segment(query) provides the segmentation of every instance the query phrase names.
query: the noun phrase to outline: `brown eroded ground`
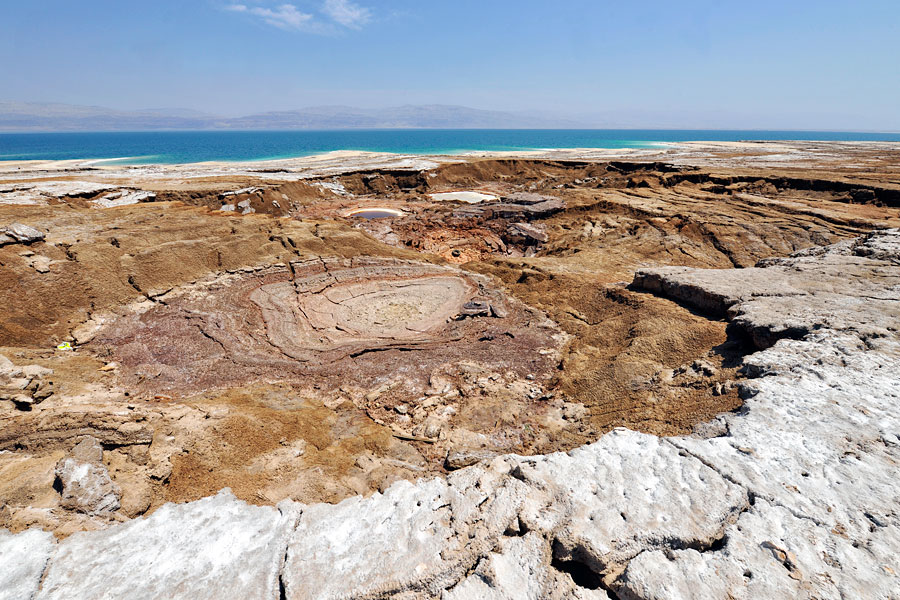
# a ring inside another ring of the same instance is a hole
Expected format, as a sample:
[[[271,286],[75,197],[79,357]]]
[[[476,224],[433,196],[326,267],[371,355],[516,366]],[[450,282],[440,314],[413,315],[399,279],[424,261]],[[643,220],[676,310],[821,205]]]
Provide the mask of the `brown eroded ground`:
[[[635,269],[662,264],[730,268],[900,223],[900,151],[888,145],[807,144],[686,146],[621,160],[502,157],[436,160],[435,164],[379,168],[330,167],[327,175],[258,168],[256,173],[219,174],[213,166],[150,176],[143,171],[53,171],[44,165],[0,177],[0,226],[20,222],[47,233],[44,241],[0,245],[0,350],[13,364],[1,363],[0,438],[0,526],[18,530],[36,524],[64,535],[146,513],[167,501],[193,500],[230,486],[239,497],[254,503],[334,501],[384,488],[395,480],[444,472],[500,452],[541,453],[577,447],[618,425],[659,434],[680,434],[741,403],[733,384],[750,341],[731,337],[723,321],[628,287]],[[66,502],[55,465],[83,438],[98,439],[117,502],[114,508],[90,498]],[[497,197],[472,204],[433,198],[430,193],[474,190]],[[346,216],[353,208],[397,208],[402,216],[371,220]],[[138,202],[108,206],[133,192]],[[75,350],[55,349],[68,340]]]

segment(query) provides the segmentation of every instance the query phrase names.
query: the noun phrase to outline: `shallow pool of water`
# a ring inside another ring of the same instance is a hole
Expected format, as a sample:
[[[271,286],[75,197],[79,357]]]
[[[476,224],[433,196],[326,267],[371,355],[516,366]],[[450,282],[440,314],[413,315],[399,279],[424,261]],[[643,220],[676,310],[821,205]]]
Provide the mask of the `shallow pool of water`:
[[[367,208],[363,209],[357,209],[349,212],[344,216],[349,217],[354,217],[368,219],[395,218],[404,215],[403,211],[397,209],[383,208]]]

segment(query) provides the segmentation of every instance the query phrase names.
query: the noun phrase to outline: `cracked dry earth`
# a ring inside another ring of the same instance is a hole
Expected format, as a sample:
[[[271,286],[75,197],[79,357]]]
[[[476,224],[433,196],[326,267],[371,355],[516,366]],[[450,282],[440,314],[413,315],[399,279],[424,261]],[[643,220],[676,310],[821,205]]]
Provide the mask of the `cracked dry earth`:
[[[874,145],[776,145],[741,146],[681,147],[642,160],[435,159],[435,164],[363,169],[281,170],[271,180],[260,174],[129,180],[119,171],[62,173],[37,166],[7,174],[12,190],[0,193],[0,283],[5,309],[0,329],[0,598],[846,598],[900,598],[900,488],[897,484],[900,339],[900,155],[898,149]],[[373,221],[343,216],[364,207],[395,208],[402,215]],[[469,190],[485,195],[479,203],[435,199],[432,194]]]

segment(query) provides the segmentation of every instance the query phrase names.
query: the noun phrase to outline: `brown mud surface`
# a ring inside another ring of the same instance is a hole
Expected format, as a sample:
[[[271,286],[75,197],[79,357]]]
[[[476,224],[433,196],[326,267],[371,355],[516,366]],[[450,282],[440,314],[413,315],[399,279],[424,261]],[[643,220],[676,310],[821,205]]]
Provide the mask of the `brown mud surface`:
[[[132,204],[102,208],[97,204],[110,190],[81,189],[22,202],[3,201],[3,188],[29,180],[20,173],[0,186],[0,226],[21,222],[47,234],[40,242],[0,244],[0,353],[13,363],[0,362],[0,524],[15,531],[35,524],[63,535],[147,513],[165,502],[197,499],[229,486],[238,497],[257,504],[328,501],[384,489],[394,481],[441,473],[498,453],[542,453],[575,448],[618,426],[663,435],[689,433],[718,413],[741,407],[734,382],[752,342],[732,336],[723,320],[628,287],[636,269],[664,265],[734,268],[900,223],[900,151],[873,146],[831,147],[844,161],[827,161],[820,146],[812,144],[790,160],[758,165],[759,147],[722,147],[700,157],[691,148],[659,160],[466,159],[426,169],[369,169],[289,181],[243,176],[159,179],[128,184],[154,194]],[[118,503],[61,503],[56,465],[85,437],[98,439]],[[435,199],[431,194],[473,190],[496,198],[473,203]],[[401,210],[397,217],[370,220],[346,215],[358,207]],[[53,181],[90,180],[87,173],[51,173]]]

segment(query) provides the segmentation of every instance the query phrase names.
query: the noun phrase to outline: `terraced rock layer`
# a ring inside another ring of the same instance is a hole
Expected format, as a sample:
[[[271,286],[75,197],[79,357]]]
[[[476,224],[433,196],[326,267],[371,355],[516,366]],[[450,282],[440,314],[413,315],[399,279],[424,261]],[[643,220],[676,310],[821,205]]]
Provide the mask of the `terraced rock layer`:
[[[474,360],[486,368],[503,369],[542,378],[555,366],[553,357],[565,337],[550,320],[493,287],[487,278],[455,269],[410,261],[359,257],[345,260],[321,258],[224,274],[168,292],[105,321],[94,334],[89,346],[115,359],[130,376],[135,389],[156,392],[174,390],[181,394],[262,379],[332,382],[333,387],[365,385],[384,371],[385,359],[396,372],[408,372],[422,393],[429,386],[428,373],[449,361]]]

